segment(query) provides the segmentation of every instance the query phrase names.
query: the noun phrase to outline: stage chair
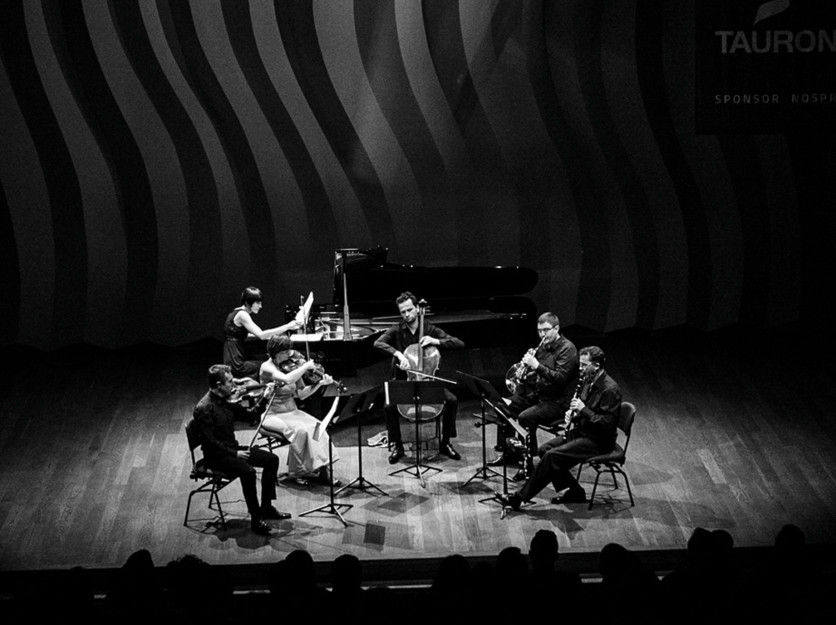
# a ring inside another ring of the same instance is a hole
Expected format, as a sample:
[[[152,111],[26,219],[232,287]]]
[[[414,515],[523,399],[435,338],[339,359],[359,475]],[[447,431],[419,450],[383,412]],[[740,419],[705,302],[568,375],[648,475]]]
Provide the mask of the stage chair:
[[[425,411],[422,406],[422,414],[418,426],[418,439],[416,442],[415,422],[414,415],[406,416],[400,415],[403,424],[401,428],[401,433],[402,441],[406,450],[414,451],[419,444],[421,447],[422,451],[434,452],[438,451],[441,437],[441,412]]]
[[[281,433],[263,428],[259,428],[256,434],[256,437],[252,448],[265,448],[274,454],[276,450],[289,444],[288,439]]]
[[[413,381],[393,381],[385,383],[386,404],[397,406],[398,418],[409,425],[401,428],[401,442],[405,445],[411,441],[411,447],[415,452],[415,463],[389,474],[396,475],[402,472],[410,473],[421,480],[421,484],[425,487],[424,473],[428,471],[442,472],[441,468],[422,463],[422,452],[430,440],[440,441],[440,423],[444,405],[444,387],[439,380]],[[429,424],[432,439],[426,438],[423,430]],[[414,438],[408,438],[410,429]]]
[[[226,521],[218,494],[223,489],[237,478],[232,478],[221,472],[209,468],[202,456],[198,459],[196,451],[200,446],[199,435],[196,422],[193,418],[189,418],[185,428],[192,465],[189,478],[200,484],[188,494],[187,506],[183,525],[188,527],[190,507],[193,496],[199,493],[209,493],[209,510],[215,510],[219,513],[221,526],[226,530]],[[213,508],[213,500],[216,507]]]
[[[443,410],[443,404],[420,404],[416,419],[415,408],[409,404],[399,404],[398,417],[401,422],[401,441],[404,445],[404,449],[413,452],[420,447],[420,451],[439,451],[441,436],[441,421]],[[402,382],[393,377],[391,382],[396,383]],[[416,420],[418,421],[416,433]]]
[[[619,489],[617,474],[623,477],[630,500],[631,507],[635,505],[628,476],[623,468],[626,461],[626,455],[631,436],[632,428],[636,413],[636,407],[631,402],[622,402],[619,413],[617,426],[624,438],[623,446],[617,442],[613,450],[608,453],[590,458],[578,465],[577,479],[580,480],[581,470],[587,465],[597,473],[589,500],[588,510],[592,508],[600,477],[602,473],[608,473],[612,476],[614,489]]]

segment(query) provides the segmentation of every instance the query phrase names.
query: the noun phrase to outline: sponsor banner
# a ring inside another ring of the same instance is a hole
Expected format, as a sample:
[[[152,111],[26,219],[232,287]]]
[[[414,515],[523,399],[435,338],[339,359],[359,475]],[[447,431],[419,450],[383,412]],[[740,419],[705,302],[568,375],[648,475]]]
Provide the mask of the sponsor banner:
[[[696,41],[695,129],[698,134],[725,133],[778,133],[790,131],[836,131],[836,0],[696,0]]]

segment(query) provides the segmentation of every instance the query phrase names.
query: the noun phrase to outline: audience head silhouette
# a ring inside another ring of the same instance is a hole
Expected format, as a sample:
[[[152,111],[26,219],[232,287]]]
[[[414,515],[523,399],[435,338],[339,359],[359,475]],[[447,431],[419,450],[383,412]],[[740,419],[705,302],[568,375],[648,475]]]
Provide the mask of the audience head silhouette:
[[[334,592],[343,593],[352,593],[362,591],[362,565],[359,559],[352,554],[343,554],[335,559],[331,567],[331,581]]]
[[[695,527],[687,542],[687,561],[665,575],[662,583],[637,553],[618,543],[609,543],[599,551],[600,590],[584,588],[578,573],[558,570],[559,544],[555,531],[541,528],[530,538],[528,559],[518,547],[504,547],[493,562],[479,559],[474,563],[459,553],[442,558],[428,590],[428,604],[447,620],[511,620],[519,617],[520,601],[506,601],[504,597],[533,597],[536,604],[525,608],[530,621],[554,618],[553,596],[568,599],[560,608],[561,620],[579,620],[589,600],[606,597],[595,613],[604,622],[659,624],[668,622],[672,614],[681,623],[787,621],[812,620],[828,612],[829,588],[815,555],[808,552],[805,533],[795,524],[785,524],[775,536],[770,560],[759,568],[741,568],[730,531]],[[414,589],[406,596],[396,589],[373,580],[365,591],[362,561],[354,554],[343,554],[330,563],[331,592],[317,584],[315,563],[309,551],[296,549],[270,567],[265,580],[270,593],[268,599],[233,604],[232,584],[220,569],[189,553],[166,564],[164,585],[147,548],[132,553],[115,575],[104,602],[97,602],[89,573],[82,566],[67,570],[58,588],[17,590],[7,612],[16,620],[59,620],[61,614],[88,622],[196,622],[206,625],[272,618],[278,609],[284,619],[308,619],[312,610],[320,610],[326,619],[377,621],[403,611],[405,600],[415,601]],[[408,611],[398,619],[413,622],[420,614]]]
[[[529,557],[534,569],[552,569],[559,556],[559,546],[556,534],[552,530],[544,529],[539,529],[531,539],[529,551]]]

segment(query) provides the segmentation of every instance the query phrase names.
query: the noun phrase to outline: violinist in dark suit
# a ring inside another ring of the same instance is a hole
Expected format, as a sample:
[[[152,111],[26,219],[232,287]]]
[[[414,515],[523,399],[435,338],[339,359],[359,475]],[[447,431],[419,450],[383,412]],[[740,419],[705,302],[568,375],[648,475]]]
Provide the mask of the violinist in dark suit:
[[[568,412],[565,416],[569,423],[565,433],[545,443],[539,448],[540,460],[531,476],[519,491],[502,500],[503,504],[517,511],[523,502],[529,501],[551,482],[556,492],[566,491],[563,495],[552,499],[550,503],[561,504],[586,502],[586,494],[571,471],[572,467],[589,458],[612,451],[616,443],[618,417],[622,396],[619,386],[605,371],[605,354],[598,346],[590,346],[580,349],[580,373],[582,382],[578,394],[572,398]]]
[[[277,511],[271,503],[276,497],[276,486],[279,458],[274,454],[261,449],[248,449],[239,445],[235,435],[234,424],[235,420],[252,421],[252,415],[242,407],[240,403],[231,402],[235,387],[230,367],[226,365],[213,365],[208,372],[209,390],[194,407],[194,417],[199,434],[204,458],[207,465],[228,475],[239,478],[251,521],[252,531],[262,535],[270,534],[272,528],[263,521],[269,519],[283,520],[289,518],[290,514]],[[256,467],[264,468],[261,478],[261,505],[258,501]]]
[[[414,366],[405,353],[410,345],[418,344],[419,334],[418,302],[416,296],[409,292],[404,292],[395,300],[402,320],[388,329],[374,342],[374,347],[393,357],[393,371],[395,379],[406,379],[406,370]],[[445,400],[442,415],[442,432],[439,452],[457,461],[462,457],[453,447],[449,439],[456,437],[457,397],[445,388]],[[385,410],[388,440],[390,448],[389,463],[394,464],[405,454],[401,438],[399,414],[396,405],[386,405]],[[425,323],[420,343],[422,347],[435,346],[439,349],[451,349],[462,348],[466,345],[459,339],[448,334],[433,324]]]

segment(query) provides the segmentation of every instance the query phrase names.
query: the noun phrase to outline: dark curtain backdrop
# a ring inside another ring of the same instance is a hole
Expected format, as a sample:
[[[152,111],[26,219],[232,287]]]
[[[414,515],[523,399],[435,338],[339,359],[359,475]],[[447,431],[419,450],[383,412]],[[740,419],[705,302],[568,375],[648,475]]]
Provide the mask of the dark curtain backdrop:
[[[834,140],[828,133],[697,135],[694,131],[694,3],[633,0],[492,1],[488,0],[178,0],[4,0],[0,5],[0,282],[0,343],[52,348],[82,342],[113,347],[147,341],[173,346],[220,333],[223,319],[247,284],[265,291],[264,326],[284,320],[284,308],[312,289],[317,302],[331,302],[333,250],[343,247],[388,246],[391,261],[427,265],[522,265],[538,270],[540,281],[531,295],[539,308],[557,311],[563,322],[605,331],[629,328],[663,329],[684,324],[704,331],[740,323],[760,328],[795,322],[826,328],[834,309],[821,303],[833,262]]]

